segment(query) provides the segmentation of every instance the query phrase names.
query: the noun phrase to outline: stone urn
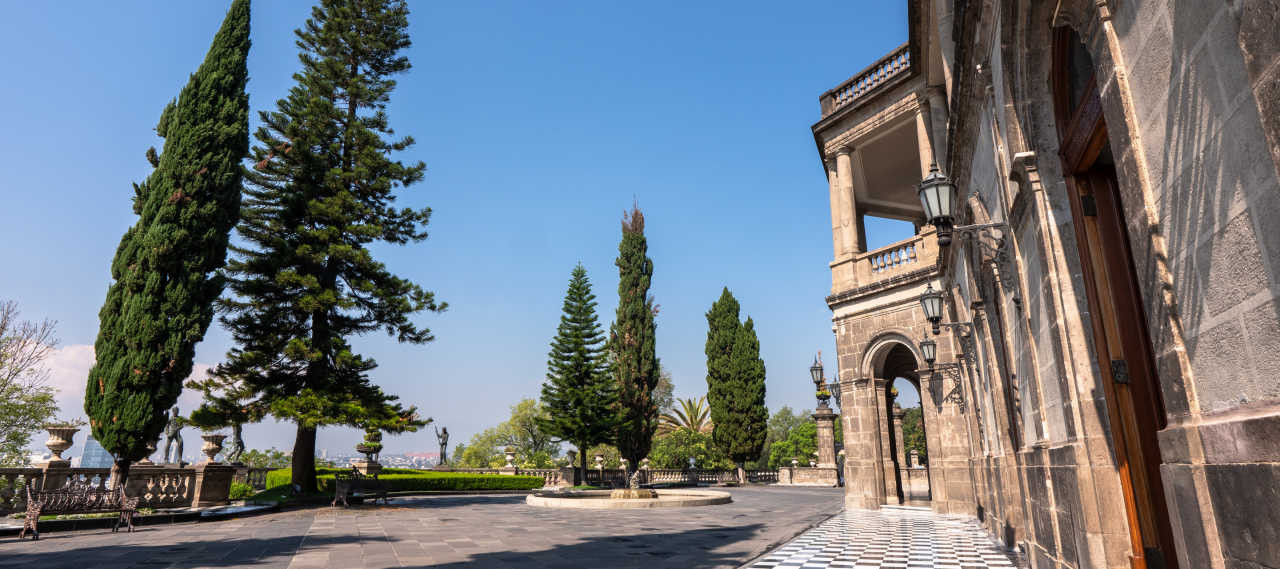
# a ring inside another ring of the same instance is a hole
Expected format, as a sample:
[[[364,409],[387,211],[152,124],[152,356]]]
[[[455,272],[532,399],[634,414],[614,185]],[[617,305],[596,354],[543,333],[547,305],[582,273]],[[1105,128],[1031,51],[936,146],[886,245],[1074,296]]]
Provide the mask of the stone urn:
[[[646,458],[642,459],[641,464],[641,469],[648,470],[650,467],[650,459],[646,457]]]
[[[624,471],[628,471],[628,466],[629,462],[628,459],[624,458],[620,458],[620,461],[621,467]]]
[[[594,458],[597,470],[603,470],[604,456],[601,454],[596,454]]]
[[[515,449],[510,447],[504,448],[504,456],[506,463],[503,468],[515,468],[513,463],[516,457]]]
[[[812,467],[816,467],[817,462],[811,459],[809,462],[811,468]]]
[[[215,461],[215,457],[223,450],[223,440],[228,436],[224,434],[202,434],[201,436],[204,442],[200,450],[207,456],[207,462],[212,463]]]
[[[151,460],[151,456],[156,452],[158,445],[158,439],[157,441],[153,441],[146,446],[146,455],[140,460],[136,462],[141,465],[150,465],[154,464]]]
[[[793,458],[792,460],[791,458],[791,464],[792,468],[797,468],[799,463],[799,461],[798,460]]]
[[[61,454],[73,445],[74,434],[81,430],[77,427],[67,426],[51,426],[46,428],[50,436],[45,445],[53,455],[51,461],[64,461]]]

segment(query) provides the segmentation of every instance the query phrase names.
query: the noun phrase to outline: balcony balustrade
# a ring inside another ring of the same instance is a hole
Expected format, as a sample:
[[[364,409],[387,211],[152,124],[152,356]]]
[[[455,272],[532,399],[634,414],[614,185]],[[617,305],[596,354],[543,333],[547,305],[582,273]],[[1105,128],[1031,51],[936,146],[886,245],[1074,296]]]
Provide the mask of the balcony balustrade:
[[[912,59],[908,44],[904,44],[843,83],[820,96],[820,104],[823,118],[856,101],[864,99],[879,88],[889,83],[893,79],[908,72],[912,67]]]
[[[856,254],[843,260],[832,263],[833,274],[835,278],[834,289],[837,294],[851,290],[878,290],[884,286],[905,282],[913,275],[936,267],[938,259],[938,245],[935,231],[931,228],[918,235],[874,250]]]

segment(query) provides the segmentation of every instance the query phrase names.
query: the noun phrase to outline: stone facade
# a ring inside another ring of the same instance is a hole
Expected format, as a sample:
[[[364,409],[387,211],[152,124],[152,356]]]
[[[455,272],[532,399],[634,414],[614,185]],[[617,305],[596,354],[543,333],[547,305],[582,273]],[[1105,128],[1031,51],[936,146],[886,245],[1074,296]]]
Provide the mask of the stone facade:
[[[928,492],[937,511],[974,515],[1006,545],[1023,549],[1033,567],[1280,568],[1280,290],[1280,33],[1280,1],[1127,0],[989,1],[910,0],[908,43],[821,97],[822,118],[812,129],[828,174],[833,246],[831,306],[837,345],[845,447],[846,506],[875,509],[917,489],[901,455],[901,441],[884,390],[898,377],[920,387],[928,454]],[[960,199],[955,224],[994,224],[984,230],[961,231],[943,248],[905,180],[922,178],[933,160],[955,181]],[[920,228],[915,238],[866,252],[861,219],[867,215],[904,219]],[[946,304],[935,367],[926,366],[918,346],[931,332],[917,301],[926,286],[946,292]],[[1112,240],[1102,237],[1109,202],[1118,214]],[[1083,124],[1095,124],[1093,138],[1072,138]]]

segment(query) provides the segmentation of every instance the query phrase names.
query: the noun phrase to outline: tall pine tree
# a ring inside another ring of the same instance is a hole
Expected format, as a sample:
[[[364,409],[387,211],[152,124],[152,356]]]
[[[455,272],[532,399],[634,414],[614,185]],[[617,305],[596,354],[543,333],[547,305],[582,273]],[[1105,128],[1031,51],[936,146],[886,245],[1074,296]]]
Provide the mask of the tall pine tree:
[[[618,385],[620,420],[615,439],[617,448],[633,468],[639,466],[642,459],[648,455],[657,426],[658,409],[652,394],[659,380],[659,362],[656,356],[655,306],[649,291],[653,269],[653,262],[647,255],[647,241],[644,234],[644,216],[636,205],[624,216],[618,257],[615,263],[619,270],[619,302],[610,336],[610,347],[613,371]]]
[[[218,270],[225,264],[228,235],[238,219],[242,186],[242,161],[248,151],[247,55],[250,47],[250,1],[234,0],[204,60],[177,97],[164,108],[155,131],[165,140],[161,154],[150,148],[146,156],[155,169],[142,184],[134,184],[133,210],[140,217],[121,239],[111,269],[113,281],[101,311],[95,363],[89,373],[84,405],[95,439],[116,457],[117,481],[126,480],[130,462],[145,457],[148,445],[156,441],[165,425],[163,411],[174,404],[192,367],[195,345],[202,340],[213,317],[213,303],[223,290],[224,279]]]
[[[296,35],[302,67],[287,97],[277,102],[277,111],[259,114],[264,124],[255,134],[254,158],[240,232],[246,244],[228,266],[234,297],[223,302],[225,324],[237,343],[217,373],[241,378],[261,394],[275,416],[296,423],[291,481],[305,490],[316,490],[314,458],[316,429],[327,424],[412,430],[423,423],[367,378],[377,362],[355,353],[347,339],[382,329],[401,342],[420,344],[433,340],[430,331],[409,321],[412,314],[446,308],[418,285],[392,274],[367,248],[374,243],[402,244],[424,240],[431,209],[394,208],[395,190],[422,180],[425,164],[404,165],[390,156],[413,145],[412,137],[394,138],[385,110],[395,83],[392,77],[411,69],[402,51],[410,46],[407,3],[396,0],[323,0]]]
[[[579,469],[575,470],[574,485],[581,484],[580,474],[585,471],[588,449],[596,445],[611,442],[617,422],[617,388],[608,368],[604,334],[597,321],[595,296],[591,291],[586,271],[580,263],[573,271],[563,306],[563,314],[548,357],[547,381],[543,384],[541,400],[547,412],[547,418],[538,421],[539,428],[552,436],[569,442],[578,448]]]
[[[768,411],[765,405],[765,366],[759,355],[759,344],[752,319],[748,318],[745,324],[739,322],[740,305],[726,287],[707,315],[708,331],[706,344],[708,395],[714,427],[712,437],[715,444],[737,464],[739,480],[743,480],[743,462],[758,457],[767,436]]]

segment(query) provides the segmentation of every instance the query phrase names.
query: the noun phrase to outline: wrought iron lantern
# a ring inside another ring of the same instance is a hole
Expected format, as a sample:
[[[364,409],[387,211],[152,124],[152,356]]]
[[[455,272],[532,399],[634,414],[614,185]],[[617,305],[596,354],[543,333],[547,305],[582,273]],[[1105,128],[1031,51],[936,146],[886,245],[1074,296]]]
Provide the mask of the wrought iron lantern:
[[[920,295],[919,302],[927,320],[931,323],[933,334],[937,336],[940,332],[940,323],[942,319],[942,310],[943,292],[932,288],[932,283],[928,283],[927,287]]]
[[[923,358],[928,365],[930,369],[933,369],[936,361],[936,354],[937,346],[935,341],[926,337],[918,344]]]
[[[929,174],[918,184],[918,194],[924,210],[926,220],[937,228],[938,246],[947,246],[951,243],[956,191],[954,183],[940,171],[935,161],[931,166]]]
[[[820,353],[815,359],[813,364],[809,369],[813,383],[820,387],[823,382],[823,377],[824,367],[820,360]]]

